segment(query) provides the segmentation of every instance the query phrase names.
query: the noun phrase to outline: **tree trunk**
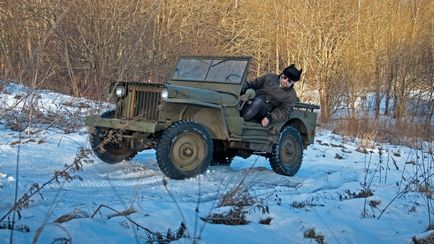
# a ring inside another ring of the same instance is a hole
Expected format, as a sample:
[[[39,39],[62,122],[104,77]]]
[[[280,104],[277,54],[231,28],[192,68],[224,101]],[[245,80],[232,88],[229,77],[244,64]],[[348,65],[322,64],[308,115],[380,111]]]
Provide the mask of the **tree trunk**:
[[[330,111],[328,97],[328,92],[325,84],[322,83],[324,82],[320,82],[320,88],[319,92],[320,98],[320,104],[321,108],[320,113],[320,121],[323,123],[325,123],[329,121],[330,117]]]

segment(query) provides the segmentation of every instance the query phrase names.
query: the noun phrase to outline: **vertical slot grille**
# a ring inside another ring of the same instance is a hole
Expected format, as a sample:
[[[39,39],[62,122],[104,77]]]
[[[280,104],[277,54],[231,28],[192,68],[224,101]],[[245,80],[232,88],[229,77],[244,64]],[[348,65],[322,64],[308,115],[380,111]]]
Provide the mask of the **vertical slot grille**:
[[[160,94],[162,89],[161,85],[157,84],[141,83],[123,83],[126,87],[127,91],[127,96],[119,103],[117,107],[118,115],[123,118],[127,118],[131,119],[133,118],[149,120],[158,120],[158,112],[157,108],[160,102]]]

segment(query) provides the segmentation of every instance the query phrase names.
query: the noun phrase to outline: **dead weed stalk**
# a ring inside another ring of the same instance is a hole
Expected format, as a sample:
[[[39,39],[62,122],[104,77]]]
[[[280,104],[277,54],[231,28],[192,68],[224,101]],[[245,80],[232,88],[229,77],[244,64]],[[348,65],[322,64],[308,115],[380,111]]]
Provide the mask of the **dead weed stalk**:
[[[379,219],[391,205],[393,202],[409,193],[419,193],[423,197],[427,211],[428,222],[428,226],[432,226],[433,224],[432,216],[434,215],[432,201],[434,189],[433,179],[434,171],[434,165],[432,152],[432,148],[429,148],[426,153],[422,150],[412,150],[413,154],[413,158],[410,158],[410,153],[402,170],[400,182],[397,182],[398,190],[397,194],[389,202],[386,206],[381,212],[377,219]]]
[[[34,183],[14,204],[11,209],[4,214],[0,221],[4,221],[12,212],[16,212],[18,214],[18,218],[21,219],[21,210],[28,207],[32,200],[31,200],[35,195],[39,195],[43,199],[44,199],[41,191],[48,185],[54,182],[60,183],[61,178],[67,182],[77,179],[82,180],[81,176],[75,175],[71,175],[71,173],[82,170],[83,162],[87,163],[91,163],[94,161],[90,157],[92,151],[83,147],[80,147],[72,163],[65,165],[64,169],[60,170],[56,170],[53,177],[41,185],[37,183]]]
[[[175,231],[173,231],[169,228],[166,234],[161,233],[157,231],[157,232],[152,231],[138,223],[128,216],[129,215],[135,213],[134,207],[130,207],[123,211],[118,211],[107,205],[101,204],[94,212],[94,213],[90,215],[90,218],[94,218],[98,212],[99,214],[102,208],[108,209],[114,212],[114,214],[107,216],[107,220],[113,217],[118,216],[125,218],[138,229],[140,229],[144,231],[146,235],[147,243],[167,243],[181,239],[184,235],[184,234],[187,229],[184,223],[181,221],[180,227]]]

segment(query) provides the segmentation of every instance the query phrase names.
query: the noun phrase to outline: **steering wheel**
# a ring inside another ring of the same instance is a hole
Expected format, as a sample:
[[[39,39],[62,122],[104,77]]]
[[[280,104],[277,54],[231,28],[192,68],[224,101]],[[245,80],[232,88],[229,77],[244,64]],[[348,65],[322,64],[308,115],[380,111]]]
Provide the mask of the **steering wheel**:
[[[241,76],[237,74],[233,73],[232,73],[228,75],[227,75],[225,79],[225,81],[237,81],[241,80]],[[232,75],[234,78],[237,78],[234,80],[231,79]]]

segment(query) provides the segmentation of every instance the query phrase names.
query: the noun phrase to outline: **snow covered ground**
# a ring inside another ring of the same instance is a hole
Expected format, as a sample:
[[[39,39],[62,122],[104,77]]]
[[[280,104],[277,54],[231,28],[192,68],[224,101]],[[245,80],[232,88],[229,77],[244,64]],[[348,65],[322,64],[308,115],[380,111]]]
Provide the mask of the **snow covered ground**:
[[[5,117],[5,111],[19,110],[25,103],[15,103],[30,92],[21,86],[8,85],[0,95],[1,120],[0,127],[0,243],[28,243],[35,241],[42,243],[140,243],[158,239],[157,231],[163,239],[168,237],[167,233],[184,234],[176,243],[314,243],[324,241],[328,243],[411,243],[413,237],[424,237],[433,233],[428,230],[433,213],[432,204],[433,166],[432,143],[425,143],[421,150],[342,137],[325,130],[318,130],[315,144],[305,150],[303,164],[297,176],[287,177],[274,173],[265,158],[254,156],[247,159],[236,158],[230,166],[211,166],[206,174],[190,179],[178,181],[166,179],[158,168],[153,150],[143,151],[131,160],[114,165],[107,164],[86,153],[89,146],[87,128],[82,128],[72,132],[47,124],[31,124],[27,131],[19,132],[10,129]],[[90,102],[45,91],[38,91],[34,99],[40,102],[42,113],[67,110],[69,115],[81,116],[98,110],[93,106],[71,106]],[[17,199],[34,194],[20,205],[20,212],[7,214],[13,207],[17,187]],[[60,174],[69,165],[77,166],[79,170],[67,170]],[[16,222],[14,232],[8,226],[14,218]],[[236,218],[226,219],[229,214]],[[127,216],[118,216],[121,211]],[[229,225],[215,223],[238,224]]]

